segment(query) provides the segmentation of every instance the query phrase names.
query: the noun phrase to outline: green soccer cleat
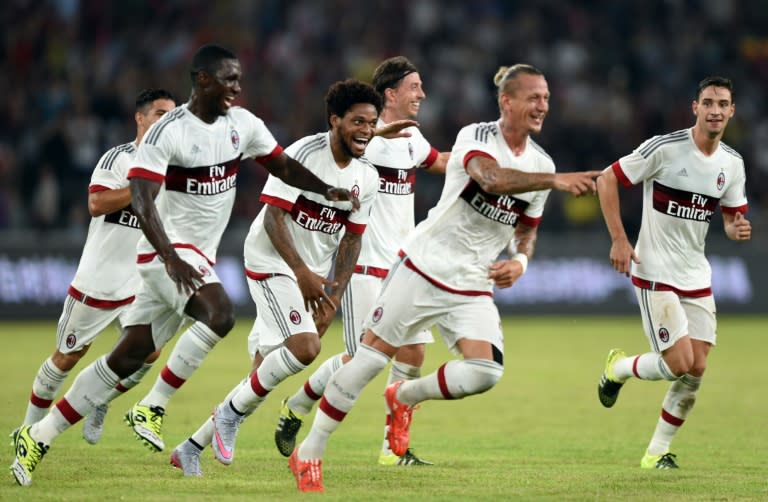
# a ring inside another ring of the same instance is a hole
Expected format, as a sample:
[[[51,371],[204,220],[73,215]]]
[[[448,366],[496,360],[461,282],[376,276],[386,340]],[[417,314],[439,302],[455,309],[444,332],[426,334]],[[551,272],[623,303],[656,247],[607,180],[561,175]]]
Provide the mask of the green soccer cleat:
[[[157,406],[147,406],[137,403],[125,413],[124,422],[132,428],[137,438],[154,451],[162,451],[164,448],[164,442],[162,436],[162,429],[163,419],[165,412],[164,408]]]
[[[411,466],[430,465],[434,465],[433,463],[419,458],[414,454],[410,448],[409,448],[403,456],[399,457],[393,453],[381,452],[378,459],[378,464],[385,466]]]
[[[598,386],[598,396],[601,403],[604,407],[609,408],[614,405],[618,397],[619,392],[624,383],[619,381],[614,377],[613,370],[613,366],[616,361],[627,356],[622,349],[612,349],[608,354],[604,371],[601,376]]]
[[[675,461],[676,455],[668,452],[662,455],[651,455],[646,453],[642,459],[640,465],[642,469],[678,469],[679,467]]]
[[[290,457],[295,447],[296,439],[298,433],[303,423],[303,416],[297,415],[289,408],[287,402],[287,398],[282,401],[280,413],[274,436],[276,447],[283,456]]]
[[[10,468],[17,483],[22,486],[29,486],[32,482],[32,473],[50,447],[41,442],[37,442],[31,437],[29,433],[31,425],[25,425],[14,431],[14,437],[15,459]]]

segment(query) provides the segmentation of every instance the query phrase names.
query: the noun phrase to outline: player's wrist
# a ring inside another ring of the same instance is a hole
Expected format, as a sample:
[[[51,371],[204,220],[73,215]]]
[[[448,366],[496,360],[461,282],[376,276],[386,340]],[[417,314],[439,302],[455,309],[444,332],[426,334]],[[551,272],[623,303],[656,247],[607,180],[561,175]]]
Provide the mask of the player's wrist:
[[[526,272],[528,264],[528,257],[526,254],[518,252],[513,255],[510,259],[511,260],[517,261],[521,264],[522,268],[522,273],[524,274]]]

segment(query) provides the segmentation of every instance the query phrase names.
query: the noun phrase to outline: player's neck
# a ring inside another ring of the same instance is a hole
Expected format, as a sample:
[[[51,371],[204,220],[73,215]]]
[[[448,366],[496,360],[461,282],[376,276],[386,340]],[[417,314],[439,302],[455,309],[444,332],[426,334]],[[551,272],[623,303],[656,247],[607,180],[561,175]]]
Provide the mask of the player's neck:
[[[380,114],[379,118],[383,123],[388,124],[400,120],[410,119],[410,117],[404,117],[399,115],[393,108],[385,107]]]
[[[694,126],[692,134],[694,142],[699,150],[703,153],[708,156],[712,155],[717,150],[723,134],[723,131],[713,136],[697,127]]]
[[[219,118],[219,112],[213,107],[204,105],[206,104],[198,98],[197,94],[193,91],[188,104],[187,109],[194,115],[204,122],[212,125]]]
[[[515,156],[519,156],[524,152],[529,134],[526,129],[520,129],[506,125],[504,121],[502,120],[500,128],[505,141]]]
[[[347,150],[343,144],[341,139],[332,129],[329,136],[332,155],[337,166],[343,169],[349,165],[352,159],[352,155]]]

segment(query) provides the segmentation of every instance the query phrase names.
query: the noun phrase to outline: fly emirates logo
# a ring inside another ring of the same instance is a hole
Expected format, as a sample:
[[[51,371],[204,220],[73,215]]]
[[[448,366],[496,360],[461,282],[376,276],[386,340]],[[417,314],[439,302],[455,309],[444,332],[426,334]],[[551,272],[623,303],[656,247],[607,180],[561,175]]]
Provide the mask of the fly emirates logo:
[[[394,195],[408,195],[413,194],[416,177],[415,168],[407,169],[398,169],[385,167],[376,165],[379,175],[379,192]]]
[[[655,182],[653,194],[654,204],[654,209],[670,216],[678,218],[709,223],[720,198],[707,196],[700,194],[670,188]]]
[[[513,226],[517,223],[518,215],[523,214],[529,203],[520,199],[506,195],[495,195],[484,192],[473,179],[464,189],[461,196],[472,208],[483,216],[496,222]]]
[[[300,196],[293,206],[291,213],[292,217],[296,224],[308,230],[320,232],[333,235],[341,231],[347,220],[349,212],[344,210],[324,205]]]
[[[209,166],[209,173],[207,177],[203,179],[189,178],[187,180],[186,192],[191,194],[202,195],[213,195],[225,192],[236,187],[236,173],[227,174],[227,166],[221,165]]]

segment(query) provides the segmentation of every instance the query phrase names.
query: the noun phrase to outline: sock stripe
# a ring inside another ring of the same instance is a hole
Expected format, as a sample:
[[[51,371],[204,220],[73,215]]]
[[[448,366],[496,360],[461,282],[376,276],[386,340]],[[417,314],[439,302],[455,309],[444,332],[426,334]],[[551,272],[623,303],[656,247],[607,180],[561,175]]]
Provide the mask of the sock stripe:
[[[309,381],[306,381],[304,385],[303,389],[305,393],[311,400],[315,401],[319,400],[322,396],[315,393],[311,386]]]
[[[39,408],[48,408],[51,406],[53,399],[44,399],[34,394],[34,391],[30,396],[29,401],[31,404]]]
[[[448,363],[444,363],[437,371],[437,376],[439,388],[442,394],[446,400],[450,400],[455,399],[450,393],[448,389],[445,373],[445,368]]]
[[[664,409],[662,408],[661,412],[661,416],[662,420],[674,426],[681,427],[685,421],[684,419],[681,419],[672,415]]]
[[[632,365],[632,371],[633,373],[636,378],[641,379],[641,377],[637,369],[640,357],[640,355],[639,355],[634,358]]]
[[[189,328],[189,332],[193,334],[205,347],[200,347],[208,351],[212,350],[221,338],[217,335],[207,326],[201,322],[197,321]]]
[[[329,404],[325,397],[321,398],[318,408],[330,418],[338,422],[342,422],[347,413],[340,410],[336,408]]]
[[[130,389],[126,387],[121,383],[118,383],[116,387],[115,386],[115,390],[121,393],[124,393],[128,391]]]
[[[307,367],[300,363],[290,351],[287,348],[283,347],[278,352],[282,361],[283,361],[285,365],[292,374],[297,374]]]
[[[118,375],[112,371],[106,361],[107,356],[103,356],[96,360],[94,366],[94,374],[109,388],[113,388],[119,383],[120,379]]]
[[[186,380],[181,378],[172,372],[172,370],[166,365],[161,372],[160,376],[165,383],[176,389],[180,388],[184,384]]]
[[[70,424],[74,424],[83,418],[71,405],[66,399],[67,398],[62,398],[57,402],[55,406],[62,415]]]
[[[251,388],[259,397],[265,397],[269,392],[269,390],[265,389],[260,382],[258,376],[258,370],[253,372],[251,376],[250,382]]]

